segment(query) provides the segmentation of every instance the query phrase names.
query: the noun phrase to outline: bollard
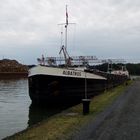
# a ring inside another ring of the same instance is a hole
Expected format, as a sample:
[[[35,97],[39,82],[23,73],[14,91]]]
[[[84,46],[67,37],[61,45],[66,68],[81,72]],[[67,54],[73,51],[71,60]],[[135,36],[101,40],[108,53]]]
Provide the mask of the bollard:
[[[90,101],[92,100],[88,99],[82,99],[83,107],[83,115],[85,115],[89,114],[89,109]]]

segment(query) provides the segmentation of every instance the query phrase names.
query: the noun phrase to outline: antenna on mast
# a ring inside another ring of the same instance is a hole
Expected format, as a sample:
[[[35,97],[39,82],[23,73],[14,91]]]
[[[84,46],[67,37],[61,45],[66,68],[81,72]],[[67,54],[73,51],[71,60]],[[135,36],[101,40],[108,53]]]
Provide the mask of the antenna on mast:
[[[67,5],[66,6],[66,17],[65,30],[65,47],[67,50],[67,32],[68,22],[68,18]]]
[[[66,6],[66,24],[68,27],[68,15],[67,8],[67,4]]]

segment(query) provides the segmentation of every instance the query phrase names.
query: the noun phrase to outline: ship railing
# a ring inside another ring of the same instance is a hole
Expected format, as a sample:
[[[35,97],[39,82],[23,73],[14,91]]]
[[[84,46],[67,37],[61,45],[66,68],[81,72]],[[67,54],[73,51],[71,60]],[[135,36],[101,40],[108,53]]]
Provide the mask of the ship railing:
[[[71,58],[71,63],[72,61],[71,65],[83,65],[96,63],[100,64],[99,63],[103,64],[102,63],[114,64],[112,63],[123,63],[127,62],[123,59],[99,59],[95,56],[71,56],[73,57],[69,57]],[[40,59],[40,58],[37,59],[38,63],[42,65],[52,65],[57,66],[55,65],[65,64],[65,60],[66,61],[64,57],[48,57],[44,58],[44,57]]]

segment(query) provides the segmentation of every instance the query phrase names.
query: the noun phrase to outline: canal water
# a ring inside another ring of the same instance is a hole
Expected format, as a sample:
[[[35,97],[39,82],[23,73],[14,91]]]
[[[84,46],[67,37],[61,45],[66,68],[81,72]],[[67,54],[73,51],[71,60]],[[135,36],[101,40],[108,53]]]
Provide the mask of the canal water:
[[[59,112],[71,105],[59,105],[45,106],[37,107],[32,105],[29,97],[28,90],[28,80],[26,79],[7,79],[3,80],[0,80],[0,139],[1,139],[23,130],[50,116]]]
[[[11,135],[28,127],[29,115],[29,108],[31,103],[30,99],[28,95],[28,83],[27,79],[7,79],[3,80],[0,80],[0,139],[1,139],[7,136]]]

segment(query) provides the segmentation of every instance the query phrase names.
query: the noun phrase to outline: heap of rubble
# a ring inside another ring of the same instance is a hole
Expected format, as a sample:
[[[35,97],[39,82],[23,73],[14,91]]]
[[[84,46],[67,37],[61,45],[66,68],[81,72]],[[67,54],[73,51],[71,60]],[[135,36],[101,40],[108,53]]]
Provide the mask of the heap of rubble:
[[[6,59],[2,59],[4,60],[0,60],[0,72],[21,72],[26,73],[28,71],[28,67],[25,65],[19,63],[18,61],[14,60]]]

